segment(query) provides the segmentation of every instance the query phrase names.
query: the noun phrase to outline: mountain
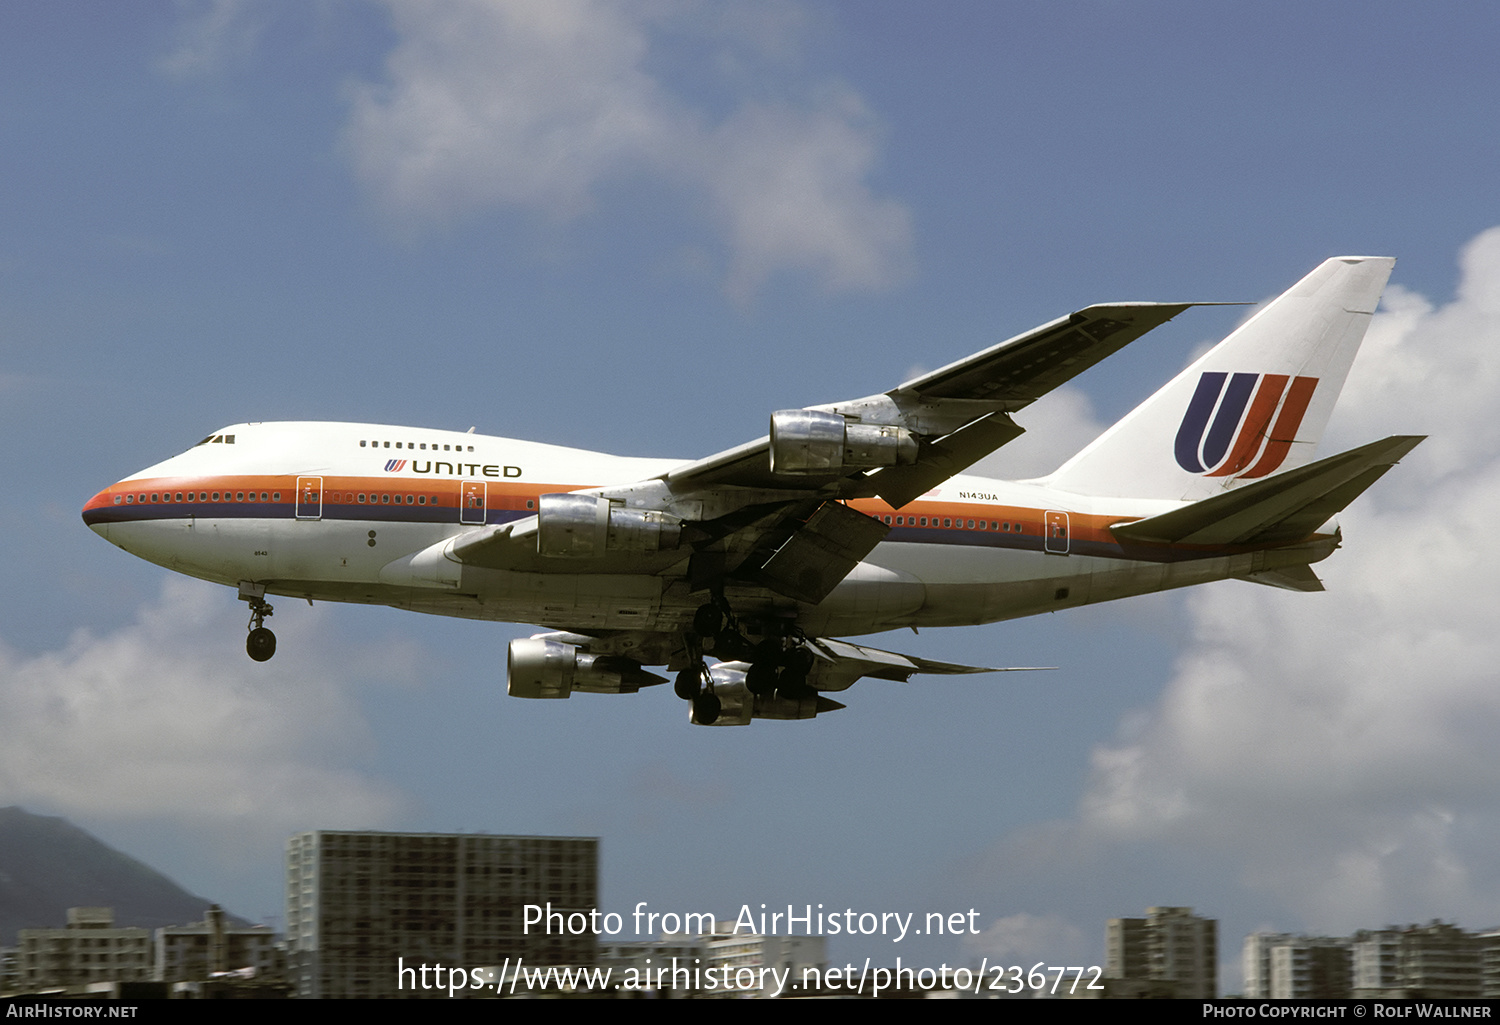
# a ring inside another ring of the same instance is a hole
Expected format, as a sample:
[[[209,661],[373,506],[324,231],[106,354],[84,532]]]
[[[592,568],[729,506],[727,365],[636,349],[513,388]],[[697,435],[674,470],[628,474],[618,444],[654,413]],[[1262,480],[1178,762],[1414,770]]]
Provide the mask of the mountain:
[[[33,815],[18,807],[0,808],[0,945],[16,945],[20,928],[59,927],[66,925],[67,908],[77,906],[113,907],[115,926],[153,928],[202,921],[210,902],[188,892],[157,871],[116,850],[62,818]]]

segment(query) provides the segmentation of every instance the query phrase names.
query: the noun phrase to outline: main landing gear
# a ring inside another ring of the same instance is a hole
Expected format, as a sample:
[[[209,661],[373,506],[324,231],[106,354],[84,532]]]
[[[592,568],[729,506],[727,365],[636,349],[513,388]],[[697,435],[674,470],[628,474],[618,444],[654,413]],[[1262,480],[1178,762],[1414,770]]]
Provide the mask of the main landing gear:
[[[695,633],[689,633],[686,638],[689,651],[689,664],[679,672],[674,682],[674,691],[680,699],[692,702],[694,720],[701,725],[711,725],[716,721],[722,711],[722,703],[713,690],[712,677],[708,674],[702,653],[701,638]]]
[[[807,685],[807,678],[815,663],[814,653],[799,644],[787,645],[795,637],[788,633],[774,634],[753,645],[739,630],[723,598],[717,595],[715,600],[698,608],[694,614],[691,631],[685,636],[690,662],[677,676],[673,689],[679,698],[693,703],[693,718],[700,724],[709,725],[716,721],[722,709],[722,702],[713,692],[713,682],[703,660],[703,639],[712,638],[714,656],[727,661],[748,661],[750,665],[745,675],[745,686],[754,696],[767,698],[776,695],[789,700],[799,700],[816,695],[815,690]]]
[[[249,657],[258,662],[264,662],[272,658],[276,650],[276,639],[274,633],[263,625],[264,620],[273,614],[273,607],[264,600],[264,587],[257,585],[248,585],[241,583],[239,598],[248,602],[250,610],[249,632],[246,643],[246,650]]]

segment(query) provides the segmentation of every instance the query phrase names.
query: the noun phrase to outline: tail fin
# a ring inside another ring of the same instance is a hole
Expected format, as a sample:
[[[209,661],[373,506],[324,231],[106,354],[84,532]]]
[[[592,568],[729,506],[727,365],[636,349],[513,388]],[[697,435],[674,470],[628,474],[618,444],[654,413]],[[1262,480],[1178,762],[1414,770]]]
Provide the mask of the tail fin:
[[[1342,257],[1326,260],[1046,479],[1053,488],[1094,496],[1198,500],[1310,461],[1395,262],[1387,257]]]

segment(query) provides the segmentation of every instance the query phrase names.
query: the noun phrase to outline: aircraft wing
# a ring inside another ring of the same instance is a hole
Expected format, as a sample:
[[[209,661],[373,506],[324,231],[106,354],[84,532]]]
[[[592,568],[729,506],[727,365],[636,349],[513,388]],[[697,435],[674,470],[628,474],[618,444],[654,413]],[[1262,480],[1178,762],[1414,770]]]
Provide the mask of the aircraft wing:
[[[660,478],[674,504],[704,510],[695,525],[696,556],[688,572],[695,589],[713,586],[732,577],[808,603],[819,603],[888,533],[889,527],[840,503],[847,499],[879,497],[898,509],[1023,433],[1010,415],[1194,304],[1118,303],[1090,306],[909,381],[885,393],[827,405],[773,413],[768,436],[672,470]]]
[[[539,515],[501,529],[485,528],[448,543],[451,558],[482,567],[547,571],[588,556],[605,572],[685,572],[691,591],[713,590],[731,582],[754,585],[811,605],[820,602],[886,537],[890,527],[845,505],[845,500],[878,496],[898,509],[1024,432],[1009,416],[1193,304],[1121,303],[1090,306],[879,394],[827,405],[772,413],[769,436],[679,467],[651,480],[564,495],[541,495]]]
[[[909,431],[917,445],[916,457],[906,464],[880,466],[843,464],[779,473],[774,464],[772,435],[671,470],[665,478],[674,491],[724,487],[821,492],[839,498],[879,496],[901,506],[1023,433],[1008,417],[1195,303],[1118,303],[1090,306],[906,382],[884,394],[807,410],[835,414],[855,425],[881,426]]]

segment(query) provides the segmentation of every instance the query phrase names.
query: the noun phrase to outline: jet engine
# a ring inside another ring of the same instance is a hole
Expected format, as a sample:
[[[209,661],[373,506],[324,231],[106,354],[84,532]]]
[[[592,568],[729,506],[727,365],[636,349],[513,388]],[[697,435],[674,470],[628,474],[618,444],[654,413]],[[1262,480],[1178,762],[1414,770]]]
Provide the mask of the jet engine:
[[[917,462],[918,444],[908,429],[888,425],[849,423],[842,415],[809,409],[775,411],[770,420],[770,469],[775,473],[798,474],[822,474],[893,465],[909,465]]]
[[[750,692],[744,683],[748,663],[735,662],[714,664],[707,668],[714,685],[713,690],[720,703],[720,713],[711,725],[748,725],[752,718],[789,720],[815,718],[819,713],[842,709],[845,705],[814,693],[806,697],[794,699],[776,695],[758,696]],[[690,715],[691,721],[699,725],[698,720]]]
[[[508,650],[508,694],[515,697],[534,698],[568,698],[574,690],[595,693],[635,693],[642,687],[666,682],[664,678],[645,671],[639,662],[624,657],[592,654],[572,644],[540,637],[512,640]]]
[[[680,540],[682,520],[667,513],[653,510],[629,509],[600,496],[574,493],[558,493],[540,495],[537,523],[538,553],[543,556],[566,558],[592,558],[611,552],[650,553],[677,548]]]

